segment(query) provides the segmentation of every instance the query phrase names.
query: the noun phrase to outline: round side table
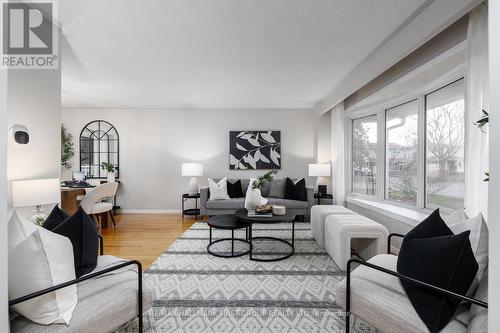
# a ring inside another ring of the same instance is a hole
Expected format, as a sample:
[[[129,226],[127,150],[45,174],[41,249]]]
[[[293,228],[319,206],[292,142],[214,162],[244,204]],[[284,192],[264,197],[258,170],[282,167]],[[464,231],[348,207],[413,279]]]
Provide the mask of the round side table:
[[[182,217],[183,219],[185,215],[191,216],[195,216],[196,220],[198,219],[198,215],[200,215],[200,210],[198,207],[198,199],[200,198],[200,194],[198,193],[186,193],[182,195]],[[189,199],[194,199],[195,201],[195,208],[193,209],[184,209],[185,201]]]
[[[223,215],[213,216],[208,219],[207,224],[209,227],[209,243],[207,247],[207,252],[212,255],[217,257],[228,258],[239,257],[247,254],[252,250],[252,246],[248,239],[249,234],[248,233],[249,224],[247,222],[239,221],[237,217],[231,214],[232,215]],[[231,255],[225,255],[220,253],[214,252],[211,249],[212,245],[225,241],[231,241]],[[231,230],[231,238],[224,238],[212,241],[212,228],[224,230]],[[235,241],[241,242],[247,244],[248,244],[248,250],[241,252],[235,254],[234,249],[234,245]],[[234,230],[245,228],[246,232],[246,236],[245,239],[237,238],[234,237]]]

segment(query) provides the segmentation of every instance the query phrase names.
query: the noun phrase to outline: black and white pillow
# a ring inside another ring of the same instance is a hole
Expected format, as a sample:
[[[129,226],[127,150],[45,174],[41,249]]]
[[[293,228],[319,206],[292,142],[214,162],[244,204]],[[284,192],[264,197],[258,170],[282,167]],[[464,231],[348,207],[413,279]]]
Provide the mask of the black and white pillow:
[[[307,194],[305,180],[304,178],[295,181],[287,177],[286,182],[285,194],[284,198],[286,199],[302,201],[307,201]]]

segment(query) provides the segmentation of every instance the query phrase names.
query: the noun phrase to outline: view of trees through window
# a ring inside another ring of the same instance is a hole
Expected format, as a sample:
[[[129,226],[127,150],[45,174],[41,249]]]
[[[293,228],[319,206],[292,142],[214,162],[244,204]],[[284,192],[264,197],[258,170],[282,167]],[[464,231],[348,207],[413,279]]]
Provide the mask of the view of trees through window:
[[[428,94],[402,104],[383,110],[379,110],[373,115],[352,120],[352,192],[371,195],[423,208],[443,208],[451,210],[462,208],[464,204],[465,130],[465,86],[463,77]],[[378,194],[376,190],[377,180],[377,157],[381,162],[385,157],[385,171],[378,179],[384,184],[384,192]],[[377,126],[385,126],[385,142],[378,142]],[[378,113],[385,111],[385,123],[378,124]],[[425,175],[425,187],[419,186],[419,174]],[[377,156],[378,147],[383,149],[384,157]],[[423,133],[419,133],[420,123],[423,127]],[[424,147],[418,146],[424,142]]]
[[[386,199],[388,199],[405,202],[415,205],[417,200],[417,167],[418,163],[417,159],[418,149],[418,102],[415,100],[386,110]]]
[[[375,194],[376,182],[376,170],[377,148],[377,116],[370,116],[352,121],[352,192],[374,195]]]
[[[465,89],[463,78],[426,96],[426,206],[431,208],[440,207],[447,207],[453,209],[463,208],[464,200],[464,94]]]

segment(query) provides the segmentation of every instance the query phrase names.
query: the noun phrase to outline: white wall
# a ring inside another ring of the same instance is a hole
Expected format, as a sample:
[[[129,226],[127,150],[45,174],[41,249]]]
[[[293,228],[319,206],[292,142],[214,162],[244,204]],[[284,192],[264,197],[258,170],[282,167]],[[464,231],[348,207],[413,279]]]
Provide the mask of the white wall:
[[[76,155],[72,162],[73,170],[79,170],[79,136],[83,127],[91,121],[100,119],[108,121],[116,127],[120,137],[120,177],[121,185],[118,197],[118,204],[126,211],[142,210],[147,211],[179,211],[181,203],[180,197],[188,188],[189,177],[181,177],[181,162],[196,161],[204,164],[204,175],[200,179],[200,184],[207,184],[207,177],[217,177],[248,178],[266,171],[229,171],[228,160],[229,130],[281,130],[282,150],[282,168],[278,176],[302,177],[307,176],[307,164],[314,162],[315,117],[310,110],[280,110],[274,109],[238,110],[224,109],[220,110],[198,109],[164,110],[120,109],[64,109],[62,113],[62,122],[74,136]],[[308,179],[309,183],[313,184],[314,180]]]
[[[317,149],[317,161],[321,163],[330,163],[331,161],[331,112],[326,112],[317,118],[318,123],[317,128],[317,136],[318,140]]]
[[[500,313],[500,244],[498,240],[500,237],[500,221],[496,218],[490,218],[500,216],[500,205],[498,204],[500,196],[500,97],[498,93],[500,89],[500,1],[492,1],[488,2],[489,44],[490,87],[490,105],[489,152],[490,173],[488,214],[490,217],[488,225],[489,229],[489,289],[488,298],[489,302],[488,317],[489,321],[488,332],[500,332],[500,317],[496,314]]]

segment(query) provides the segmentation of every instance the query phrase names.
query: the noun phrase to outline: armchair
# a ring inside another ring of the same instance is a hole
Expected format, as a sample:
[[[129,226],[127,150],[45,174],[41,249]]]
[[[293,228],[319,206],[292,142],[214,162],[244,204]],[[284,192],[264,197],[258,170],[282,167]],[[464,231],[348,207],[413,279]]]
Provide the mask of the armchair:
[[[147,289],[143,292],[142,265],[138,260],[124,260],[110,256],[100,256],[97,268],[92,272],[79,278],[26,295],[9,301],[10,306],[38,297],[73,284],[78,284],[78,302],[73,314],[73,318],[68,326],[62,324],[42,325],[34,323],[23,317],[18,317],[11,321],[11,332],[18,332],[103,332],[114,331],[134,318],[134,316],[138,317],[138,332],[143,333],[143,311],[151,306],[151,293]],[[132,269],[126,269],[130,266],[136,266],[137,272]],[[133,275],[137,276],[134,283]]]
[[[367,261],[356,259],[350,259],[347,264],[346,278],[340,283],[337,289],[337,303],[345,309],[345,332],[350,332],[350,319],[352,312],[381,332],[428,332],[427,328],[414,309],[399,281],[401,279],[446,295],[457,298],[471,305],[471,310],[461,307],[452,320],[441,332],[481,332],[486,324],[486,312],[479,309],[488,309],[487,296],[487,272],[473,297],[464,296],[422,281],[401,274],[396,271],[397,257],[390,254],[391,238],[396,237],[405,237],[405,235],[397,234],[390,234],[388,238],[388,254],[379,255]],[[354,264],[360,265],[357,269],[351,270]]]

